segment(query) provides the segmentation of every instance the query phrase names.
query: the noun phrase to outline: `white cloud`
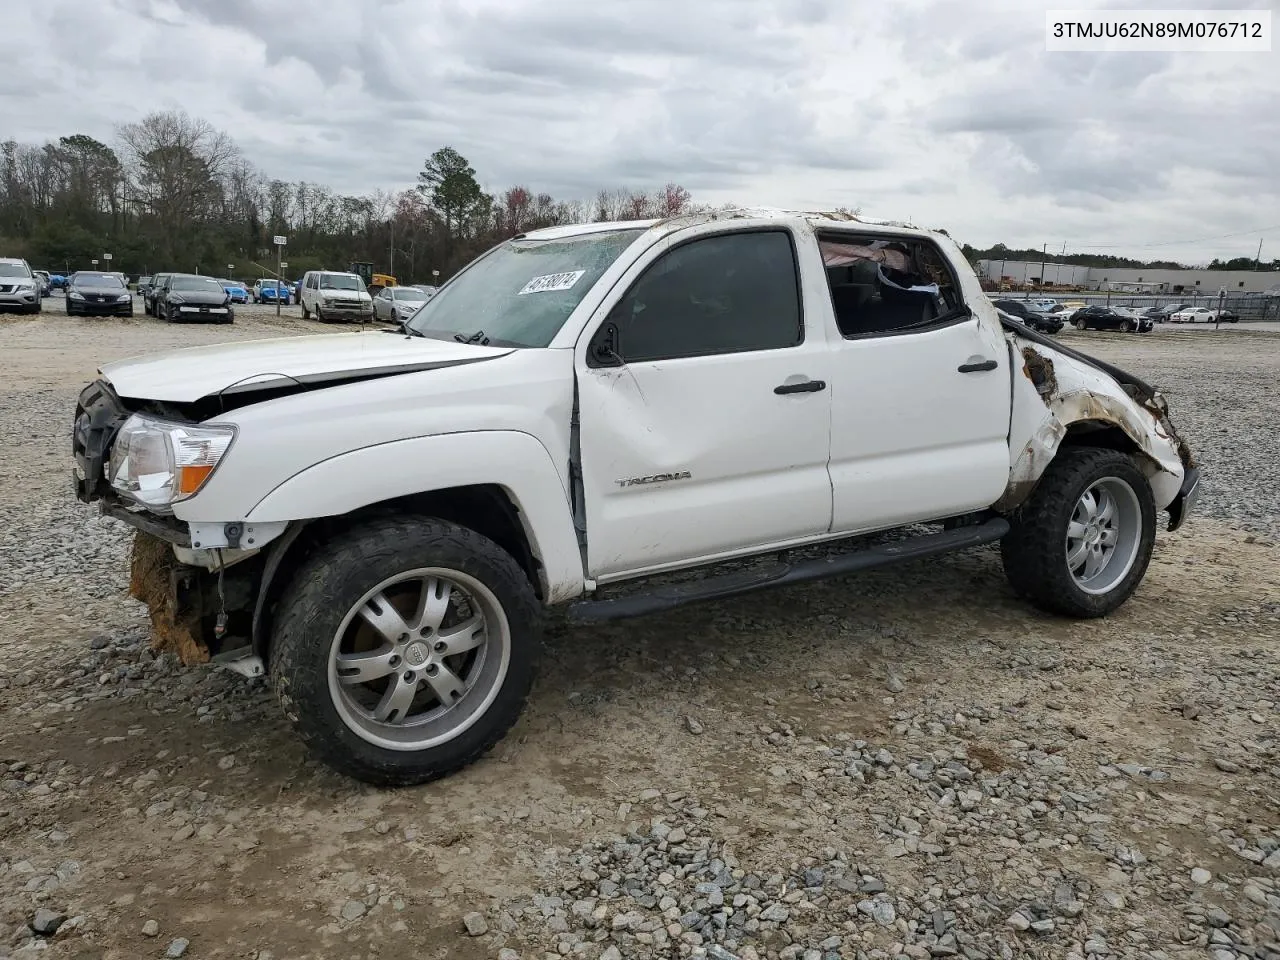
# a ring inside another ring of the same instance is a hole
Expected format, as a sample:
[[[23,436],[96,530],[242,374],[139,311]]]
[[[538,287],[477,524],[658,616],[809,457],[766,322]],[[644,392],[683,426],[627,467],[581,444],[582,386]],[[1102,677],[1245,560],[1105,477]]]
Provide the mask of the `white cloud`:
[[[684,183],[699,200],[813,207],[860,206],[870,214],[916,219],[978,245],[1059,246],[1063,240],[1120,243],[1116,252],[1191,259],[1253,254],[1259,235],[1154,249],[1143,244],[1245,231],[1280,222],[1280,54],[1052,54],[1044,51],[1044,5],[1006,0],[981,5],[940,2],[851,3],[846,0],[649,0],[628,4],[565,0],[54,0],[6,11],[7,33],[43,37],[38,45],[11,45],[0,73],[0,105],[8,136],[32,142],[80,132],[111,142],[116,127],[155,109],[183,109],[228,132],[268,176],[323,182],[346,194],[409,187],[427,154],[446,143],[463,152],[490,190],[520,182],[561,197],[588,197],[599,187]],[[1271,232],[1271,253],[1280,255],[1280,231]]]

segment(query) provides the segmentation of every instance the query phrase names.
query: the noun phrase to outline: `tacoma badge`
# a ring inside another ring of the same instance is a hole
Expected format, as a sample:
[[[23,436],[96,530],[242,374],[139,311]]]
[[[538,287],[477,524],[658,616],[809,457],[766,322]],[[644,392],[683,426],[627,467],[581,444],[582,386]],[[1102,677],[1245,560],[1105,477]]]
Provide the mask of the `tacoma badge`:
[[[691,478],[691,474],[688,470],[675,473],[664,473],[641,477],[626,479],[621,479],[614,481],[621,487],[626,487],[634,485],[645,484]]]

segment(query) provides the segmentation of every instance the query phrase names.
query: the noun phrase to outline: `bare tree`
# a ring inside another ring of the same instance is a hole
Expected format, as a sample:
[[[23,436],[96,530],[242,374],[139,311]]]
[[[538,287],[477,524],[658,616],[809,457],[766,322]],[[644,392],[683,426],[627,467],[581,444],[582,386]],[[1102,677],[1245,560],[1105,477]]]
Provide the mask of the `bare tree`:
[[[139,122],[120,128],[120,138],[126,154],[129,174],[135,193],[152,217],[159,234],[161,253],[170,259],[178,257],[180,237],[193,226],[206,220],[216,210],[223,193],[223,180],[239,157],[239,150],[231,139],[204,120],[190,117],[185,112],[150,113]]]

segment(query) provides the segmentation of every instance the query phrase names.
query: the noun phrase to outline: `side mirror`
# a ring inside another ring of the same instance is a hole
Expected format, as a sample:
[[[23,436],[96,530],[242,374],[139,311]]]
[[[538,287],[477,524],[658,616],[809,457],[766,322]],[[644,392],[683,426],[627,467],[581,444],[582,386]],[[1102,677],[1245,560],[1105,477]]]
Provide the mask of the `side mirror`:
[[[590,353],[593,365],[611,367],[621,366],[624,362],[619,353],[620,340],[619,331],[616,323],[610,320],[605,323],[591,344]]]

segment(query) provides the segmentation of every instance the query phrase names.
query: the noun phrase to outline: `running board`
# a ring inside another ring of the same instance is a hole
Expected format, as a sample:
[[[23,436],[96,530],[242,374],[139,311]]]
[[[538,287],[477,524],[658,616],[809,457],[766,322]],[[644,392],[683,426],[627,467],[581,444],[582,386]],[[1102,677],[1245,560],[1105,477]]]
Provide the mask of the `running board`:
[[[915,559],[933,556],[996,542],[1008,533],[1010,525],[1003,517],[995,517],[980,524],[957,527],[939,532],[876,545],[842,554],[801,561],[793,564],[775,562],[746,571],[739,571],[689,582],[663,585],[646,592],[611,599],[583,600],[569,604],[566,613],[570,623],[590,623],[636,617],[668,610],[693,602],[725,598],[762,589],[828,578]]]

